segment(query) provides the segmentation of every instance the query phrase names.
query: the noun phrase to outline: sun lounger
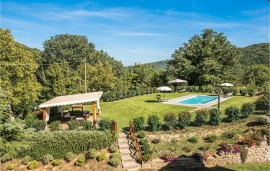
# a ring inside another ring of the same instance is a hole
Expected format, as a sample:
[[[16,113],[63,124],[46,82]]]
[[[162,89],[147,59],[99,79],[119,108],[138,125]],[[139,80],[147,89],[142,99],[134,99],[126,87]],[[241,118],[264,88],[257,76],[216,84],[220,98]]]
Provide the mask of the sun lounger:
[[[70,120],[74,119],[75,117],[76,116],[71,116],[70,113],[68,113],[63,117],[66,118],[70,118]]]

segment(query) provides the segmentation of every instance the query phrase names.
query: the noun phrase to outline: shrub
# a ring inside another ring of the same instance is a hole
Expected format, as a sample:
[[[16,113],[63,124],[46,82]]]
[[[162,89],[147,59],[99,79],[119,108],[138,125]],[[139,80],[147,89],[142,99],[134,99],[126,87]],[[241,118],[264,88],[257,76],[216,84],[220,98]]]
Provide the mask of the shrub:
[[[184,128],[190,124],[191,120],[191,114],[188,112],[182,111],[179,115],[178,119],[178,123],[181,128]]]
[[[232,131],[230,132],[226,132],[222,134],[222,137],[230,139],[234,138],[236,134],[236,132]]]
[[[151,141],[151,142],[155,144],[158,144],[160,141],[160,139],[156,138]]]
[[[98,124],[100,129],[104,131],[107,130],[109,130],[111,127],[111,120],[105,119],[104,119],[98,122]]]
[[[83,126],[83,130],[92,130],[93,127],[91,126],[93,125],[91,121],[85,120],[84,119]]]
[[[229,106],[229,107],[225,109],[225,114],[226,114],[229,121],[232,121],[240,119],[240,112],[238,108],[234,106]]]
[[[212,143],[216,141],[217,140],[217,136],[212,134],[207,135],[204,139],[207,143],[208,142]]]
[[[14,158],[13,157],[10,153],[6,153],[2,156],[1,161],[1,163],[6,163],[4,162],[10,161]]]
[[[247,91],[248,95],[252,97],[253,95],[254,97],[255,91],[254,89],[253,89],[251,89]]]
[[[152,156],[152,153],[148,152],[150,153],[143,153],[142,157],[142,161],[146,162],[150,160]]]
[[[270,117],[268,116],[260,116],[257,118],[257,122],[261,123],[265,125],[270,125]]]
[[[15,168],[15,164],[12,163],[8,163],[7,167],[5,168],[8,170],[13,170]]]
[[[242,116],[247,117],[248,117],[248,116],[253,114],[255,110],[255,105],[251,103],[245,103],[242,105],[241,112]]]
[[[53,160],[52,165],[55,166],[60,166],[62,162],[61,160],[57,159],[55,160]]]
[[[64,158],[66,161],[70,162],[74,157],[74,156],[73,152],[70,152],[66,153],[66,154]]]
[[[135,117],[133,120],[133,127],[134,131],[139,131],[144,129],[145,121],[145,120],[144,116],[138,116],[140,117]]]
[[[106,154],[104,153],[100,153],[102,154],[98,155],[97,160],[98,162],[102,161],[106,159]]]
[[[209,115],[209,111],[205,109],[201,109],[201,110],[196,111],[195,123],[198,125],[203,125],[207,123]]]
[[[50,131],[57,131],[61,129],[60,126],[61,122],[59,121],[53,121],[53,122],[49,124]]]
[[[35,114],[31,113],[27,114],[27,115],[24,120],[25,124],[26,124],[27,128],[29,128],[33,127],[35,121],[38,120],[37,116]]]
[[[269,109],[270,105],[269,107],[270,103],[270,93],[266,93],[265,95],[261,97],[255,102],[255,106],[257,111],[263,111],[268,112],[270,108]]]
[[[68,128],[70,130],[77,130],[78,129],[80,124],[79,123],[77,120],[71,120],[67,122]]]
[[[91,149],[87,152],[86,153],[86,159],[94,159],[96,156],[96,150],[95,149]]]
[[[247,93],[246,89],[241,88],[240,90],[240,94],[243,96],[245,96]]]
[[[97,149],[101,149],[108,148],[116,139],[115,134],[105,131],[85,131],[79,130],[81,131],[60,131],[50,132],[44,131],[25,136],[24,140],[32,144],[27,148],[21,150],[22,155],[28,155],[33,158],[37,159],[41,159],[43,154],[48,153],[52,155],[56,158],[61,158],[65,156],[67,152],[79,153],[87,151],[92,148]]]
[[[173,113],[167,113],[166,115],[165,113],[164,119],[164,123],[166,127],[170,130],[176,126],[177,124],[177,118],[175,114]]]
[[[52,155],[48,154],[47,154],[45,155],[44,155],[42,159],[42,163],[45,165],[54,160],[54,157]]]
[[[246,161],[248,153],[248,149],[244,148],[242,148],[241,151],[240,156],[243,163]]]
[[[42,120],[35,120],[33,124],[33,129],[34,127],[36,131],[41,131],[45,129],[46,125],[46,123]]]
[[[137,137],[140,138],[144,138],[145,137],[145,133],[141,131],[140,130],[137,134]]]
[[[116,152],[112,154],[111,157],[112,158],[121,158],[121,154],[118,152]]]
[[[76,166],[80,166],[84,165],[85,161],[86,160],[84,156],[80,156],[75,163]]]
[[[161,123],[159,121],[159,117],[156,115],[150,115],[147,120],[147,122],[148,126],[151,131],[158,131],[160,129]]]
[[[237,88],[233,88],[232,91],[232,92],[234,96],[237,95],[238,91]]]
[[[151,151],[151,147],[150,147],[149,143],[144,143],[143,145],[142,143],[141,150],[145,153],[147,153]]]
[[[198,138],[194,136],[192,137],[187,139],[187,141],[194,144],[198,142]]]
[[[110,145],[109,152],[112,153],[117,152],[118,151],[118,147],[114,145],[112,145],[111,147]]]
[[[119,166],[117,165],[121,164],[121,159],[117,158],[112,158],[109,160],[109,164],[113,166]]]
[[[219,124],[221,120],[221,113],[220,109],[216,108],[213,108],[209,111],[210,115],[210,124],[213,125],[219,125]]]
[[[22,160],[22,164],[26,165],[32,160],[30,156],[25,156]]]
[[[27,167],[29,170],[33,170],[38,167],[38,161],[34,160],[30,162],[29,162]]]
[[[142,144],[147,144],[148,142],[148,140],[146,139],[141,139],[140,141],[139,139],[139,144],[144,145]]]

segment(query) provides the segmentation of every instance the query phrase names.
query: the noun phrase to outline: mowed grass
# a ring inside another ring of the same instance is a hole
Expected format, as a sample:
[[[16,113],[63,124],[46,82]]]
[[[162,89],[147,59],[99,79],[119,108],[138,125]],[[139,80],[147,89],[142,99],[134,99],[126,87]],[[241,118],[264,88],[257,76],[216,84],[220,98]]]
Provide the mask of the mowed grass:
[[[160,118],[162,122],[163,116],[167,113],[172,112],[178,115],[182,111],[189,111],[195,108],[193,107],[183,106],[177,105],[163,104],[157,101],[156,94],[160,94],[163,99],[164,93],[155,93],[153,94],[143,95],[119,100],[112,102],[101,102],[102,114],[102,119],[106,119],[115,120],[118,122],[118,128],[120,129],[129,125],[129,121],[138,116],[144,116],[146,120],[148,116],[152,114],[157,114]],[[224,113],[224,109],[229,106],[235,106],[241,109],[242,103],[251,103],[255,101],[258,97],[257,96],[251,97],[237,96],[233,96],[232,98],[221,103],[221,107],[223,112],[222,117],[225,117]],[[182,93],[165,93],[165,96],[167,99],[171,99],[192,94],[198,94],[209,95],[209,93],[187,92]],[[88,110],[92,110],[91,106],[87,106]],[[217,105],[212,106],[217,108]]]

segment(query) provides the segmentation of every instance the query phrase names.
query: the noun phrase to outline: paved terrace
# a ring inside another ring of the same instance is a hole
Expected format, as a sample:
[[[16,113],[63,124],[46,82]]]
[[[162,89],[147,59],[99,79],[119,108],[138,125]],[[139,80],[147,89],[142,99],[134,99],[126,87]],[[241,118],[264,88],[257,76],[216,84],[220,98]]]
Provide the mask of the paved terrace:
[[[198,96],[195,94],[189,94],[191,95],[184,96],[177,98],[171,99],[166,102],[162,102],[162,103],[167,104],[180,105],[184,106],[188,106],[202,108],[208,108],[218,103],[218,99],[214,100],[211,101],[203,104],[190,105],[186,104],[181,104],[177,102],[180,100],[187,99],[194,96]],[[226,101],[227,100],[231,98],[232,97],[228,97],[226,98],[221,96],[220,98],[220,102]]]

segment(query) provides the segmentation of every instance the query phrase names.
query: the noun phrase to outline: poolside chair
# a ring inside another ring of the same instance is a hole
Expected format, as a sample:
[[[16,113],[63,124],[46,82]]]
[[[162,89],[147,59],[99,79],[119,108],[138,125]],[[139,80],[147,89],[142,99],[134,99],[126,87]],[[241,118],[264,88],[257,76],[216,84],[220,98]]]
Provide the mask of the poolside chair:
[[[158,94],[156,97],[159,102],[167,102],[169,100],[165,98],[166,99],[162,99],[160,95]]]

